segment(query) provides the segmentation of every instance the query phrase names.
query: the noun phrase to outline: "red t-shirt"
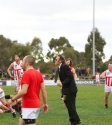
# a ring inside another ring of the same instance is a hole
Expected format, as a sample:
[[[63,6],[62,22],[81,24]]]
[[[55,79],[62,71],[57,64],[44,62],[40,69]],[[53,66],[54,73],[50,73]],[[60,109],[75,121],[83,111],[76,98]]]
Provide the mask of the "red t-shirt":
[[[26,71],[25,71],[22,77],[21,82],[21,87],[23,83],[24,84],[28,84],[29,85],[28,88],[27,92],[22,98],[22,108],[40,108],[40,96],[39,98],[40,92],[40,87],[42,82],[43,84],[43,78],[41,73],[34,69],[30,69]]]

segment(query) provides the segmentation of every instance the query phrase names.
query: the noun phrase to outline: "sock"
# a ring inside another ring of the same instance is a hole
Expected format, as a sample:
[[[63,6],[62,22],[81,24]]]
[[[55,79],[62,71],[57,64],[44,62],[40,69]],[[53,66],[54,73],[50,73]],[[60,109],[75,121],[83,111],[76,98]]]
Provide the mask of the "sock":
[[[5,99],[10,99],[10,95],[5,95]]]
[[[6,105],[5,106],[9,108],[9,109],[12,113],[16,111],[11,107],[11,106],[6,103]]]

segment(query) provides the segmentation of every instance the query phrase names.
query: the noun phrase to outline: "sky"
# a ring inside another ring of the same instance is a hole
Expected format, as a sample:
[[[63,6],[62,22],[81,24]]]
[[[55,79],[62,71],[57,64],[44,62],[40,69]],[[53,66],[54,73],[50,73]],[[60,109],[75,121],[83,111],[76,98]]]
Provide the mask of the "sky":
[[[84,51],[85,49],[85,44],[87,44],[87,39],[91,32],[93,28],[93,1],[95,1],[95,11],[94,9],[95,15],[94,19],[95,21],[95,26],[99,31],[101,35],[105,40],[106,44],[104,48],[104,52],[106,57],[104,61],[108,60],[112,54],[111,53],[111,49],[112,43],[111,41],[112,37],[111,32],[112,34],[112,0],[55,0],[57,1],[51,0],[0,0],[0,34],[7,38],[11,39],[12,40],[17,40],[19,44],[20,43],[25,44],[26,42],[30,42],[31,43],[34,37],[40,38],[42,42],[42,46],[45,54],[49,49],[48,45],[49,41],[53,38],[55,39],[59,39],[61,37],[66,37],[74,48],[76,50],[80,52]]]

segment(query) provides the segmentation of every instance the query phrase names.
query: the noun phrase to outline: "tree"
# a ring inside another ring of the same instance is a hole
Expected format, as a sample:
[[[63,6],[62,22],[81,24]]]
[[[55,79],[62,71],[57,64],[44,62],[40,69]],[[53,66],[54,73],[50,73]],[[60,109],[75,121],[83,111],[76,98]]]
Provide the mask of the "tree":
[[[10,39],[6,38],[2,35],[0,35],[0,65],[1,69],[7,69],[7,68],[9,65],[11,60],[10,59],[10,53],[11,47],[13,43]]]
[[[42,43],[40,39],[35,37],[32,42],[31,45],[31,54],[35,57],[36,61],[44,60],[44,57],[42,52],[43,48],[42,47]]]
[[[54,57],[55,53],[50,51],[49,49],[46,55],[46,59],[51,62],[55,61],[54,60]]]
[[[76,51],[72,48],[66,47],[65,52],[64,50],[63,54],[65,57],[65,59],[70,58],[72,59],[73,64],[74,68],[77,64],[77,58],[75,52]]]
[[[103,72],[106,70],[107,70],[108,65],[107,67],[108,64],[107,63],[102,63],[100,67],[102,73]]]
[[[101,37],[100,33],[96,27],[95,30],[95,55],[96,63],[96,67],[103,61],[101,60],[105,58],[105,55],[103,51],[105,44],[106,46],[106,42],[105,41],[103,37],[102,39],[102,35]],[[89,34],[87,41],[89,42],[85,45],[85,55],[86,59],[85,57],[86,61],[86,62],[88,66],[92,67],[92,57],[93,53],[92,55],[93,51],[92,47],[93,49],[93,43],[92,45],[93,41],[93,32],[90,32],[90,36]]]
[[[65,51],[66,47],[73,48],[70,44],[68,40],[69,39],[67,39],[64,37],[60,37],[59,39],[55,39],[53,38],[49,41],[48,45],[50,50],[48,50],[48,52],[46,56],[47,59],[52,60],[54,59],[57,54],[61,54]]]
[[[77,60],[77,65],[83,65],[81,66],[85,65],[83,66],[87,65],[85,63],[85,53],[83,52],[79,52],[76,50],[75,49],[75,53]]]
[[[112,62],[112,56],[111,54],[109,61],[107,62]]]
[[[14,59],[14,55],[16,54],[20,54],[21,55],[21,59],[25,56],[30,54],[31,50],[30,51],[30,46],[28,44],[24,45],[20,43],[16,43],[12,45],[10,53],[10,60],[13,61]]]

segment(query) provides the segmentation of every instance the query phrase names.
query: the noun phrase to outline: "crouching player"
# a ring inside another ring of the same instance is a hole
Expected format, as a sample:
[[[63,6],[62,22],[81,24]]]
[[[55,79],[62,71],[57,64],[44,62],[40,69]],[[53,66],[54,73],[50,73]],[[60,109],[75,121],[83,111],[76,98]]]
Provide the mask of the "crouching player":
[[[0,113],[5,113],[3,112],[10,110],[8,108],[1,103],[1,100],[0,102]]]
[[[6,102],[5,98],[5,94],[3,89],[2,88],[1,86],[0,88],[0,99],[1,103],[5,106],[12,112],[13,118],[17,117],[16,116],[16,113],[14,109]]]

